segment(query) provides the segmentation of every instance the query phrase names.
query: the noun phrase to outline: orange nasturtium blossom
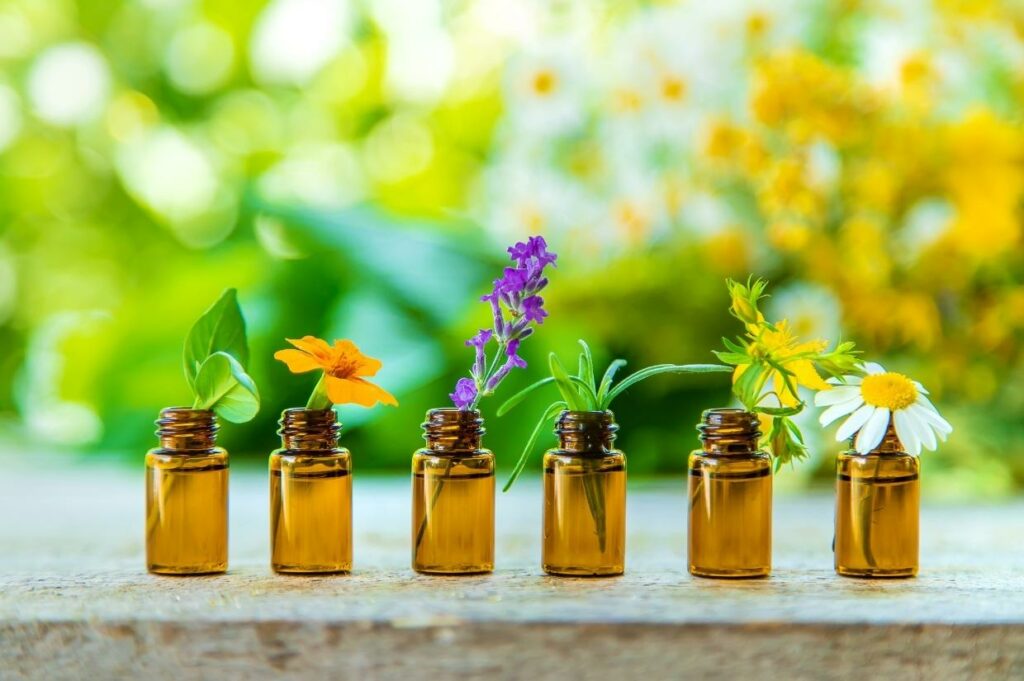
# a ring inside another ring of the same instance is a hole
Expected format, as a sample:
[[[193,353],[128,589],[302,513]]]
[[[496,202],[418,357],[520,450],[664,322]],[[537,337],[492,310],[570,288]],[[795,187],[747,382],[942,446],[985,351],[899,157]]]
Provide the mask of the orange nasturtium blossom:
[[[305,336],[301,339],[286,339],[296,348],[277,351],[273,356],[286,364],[291,372],[298,373],[321,370],[325,373],[316,388],[308,406],[312,407],[319,392],[325,392],[331,404],[353,403],[370,408],[378,402],[388,405],[398,406],[395,397],[380,387],[365,379],[375,375],[382,365],[380,361],[362,354],[356,345],[350,340],[336,340],[332,346],[323,340],[312,336]]]

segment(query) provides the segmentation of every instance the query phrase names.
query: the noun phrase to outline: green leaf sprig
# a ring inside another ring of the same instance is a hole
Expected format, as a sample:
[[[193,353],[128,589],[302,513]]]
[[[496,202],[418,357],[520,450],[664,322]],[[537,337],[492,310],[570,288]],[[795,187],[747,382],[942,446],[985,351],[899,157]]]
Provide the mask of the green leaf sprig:
[[[247,372],[249,355],[245,322],[238,304],[236,289],[227,289],[220,297],[195,323],[186,337],[183,356],[185,377],[192,394],[194,409],[212,410],[221,418],[236,423],[242,423],[251,420],[259,410],[260,399],[256,385]]]
[[[596,381],[593,358],[589,345],[580,338],[579,343],[582,349],[579,359],[577,375],[570,375],[554,352],[549,355],[550,375],[528,386],[505,401],[496,412],[499,417],[509,412],[536,390],[548,384],[554,384],[561,397],[544,409],[523,450],[503,491],[508,491],[522,472],[545,423],[564,410],[577,411],[607,411],[612,402],[626,390],[643,380],[660,374],[712,373],[732,371],[731,367],[714,364],[660,364],[644,368],[628,376],[618,383],[614,383],[616,374],[627,363],[621,359],[616,359],[609,364],[600,381]]]

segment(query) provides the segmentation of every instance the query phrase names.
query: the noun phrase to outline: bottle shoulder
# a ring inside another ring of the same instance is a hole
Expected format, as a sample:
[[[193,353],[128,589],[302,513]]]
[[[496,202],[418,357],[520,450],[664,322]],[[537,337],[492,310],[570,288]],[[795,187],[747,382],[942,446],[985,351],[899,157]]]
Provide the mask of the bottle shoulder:
[[[860,454],[854,450],[848,450],[838,454],[836,462],[837,472],[840,476],[847,475],[860,478],[871,477],[889,477],[909,475],[917,475],[920,471],[920,459],[905,452]]]
[[[145,458],[146,466],[157,469],[183,469],[190,470],[220,468],[226,468],[229,464],[229,454],[223,447],[215,447],[207,450],[174,450],[162,448],[155,448],[148,451]]]
[[[320,468],[349,470],[351,463],[351,455],[349,450],[345,448],[338,448],[330,450],[300,450],[278,449],[271,453],[269,459],[269,469],[273,471],[284,468],[295,469],[315,469]]]
[[[714,469],[719,470],[753,470],[770,469],[772,465],[772,457],[766,450],[756,450],[743,453],[737,453],[721,454],[709,452],[702,449],[696,449],[689,454],[688,463],[690,470]]]
[[[606,472],[626,471],[626,456],[621,450],[613,449],[602,455],[588,455],[555,448],[547,451],[543,457],[543,467],[546,472],[563,471],[561,472],[586,471],[590,472],[594,470]]]
[[[412,471],[414,475],[422,475],[428,473],[435,475],[439,474],[450,477],[478,476],[484,474],[493,474],[495,470],[495,458],[493,453],[486,449],[470,450],[463,452],[438,452],[424,448],[416,451],[412,458]]]

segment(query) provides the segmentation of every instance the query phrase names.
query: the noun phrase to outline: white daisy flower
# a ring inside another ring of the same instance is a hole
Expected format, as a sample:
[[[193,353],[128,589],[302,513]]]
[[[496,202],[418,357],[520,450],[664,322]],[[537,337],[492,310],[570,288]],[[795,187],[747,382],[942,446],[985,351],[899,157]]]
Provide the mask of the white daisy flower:
[[[940,416],[934,406],[926,396],[928,392],[921,384],[902,374],[887,371],[877,363],[870,362],[863,364],[867,376],[847,376],[842,380],[828,379],[835,387],[830,390],[818,392],[815,397],[815,405],[827,408],[819,418],[823,427],[842,417],[849,416],[836,433],[836,441],[845,441],[856,434],[854,446],[859,454],[868,454],[881,443],[891,422],[900,441],[910,455],[919,456],[922,445],[931,451],[937,447],[936,434],[943,442],[952,431],[950,424]]]

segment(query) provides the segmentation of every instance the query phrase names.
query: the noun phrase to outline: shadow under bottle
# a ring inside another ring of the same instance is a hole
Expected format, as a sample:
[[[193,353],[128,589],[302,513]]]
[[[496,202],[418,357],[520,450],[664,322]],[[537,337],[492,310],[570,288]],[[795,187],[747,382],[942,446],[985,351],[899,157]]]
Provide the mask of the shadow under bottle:
[[[275,572],[304,574],[345,573],[352,569],[352,510],[351,458],[348,449],[338,448],[338,436],[341,428],[332,409],[314,410],[297,408],[283,411],[280,422],[281,448],[272,453],[269,460],[270,482],[271,562]]]
[[[863,456],[852,449],[840,454],[837,459],[837,499],[835,522],[835,569],[839,575],[854,577],[883,578],[913,577],[917,574],[919,563],[919,480],[920,460],[905,452],[891,424],[878,448]]]
[[[146,454],[146,543],[147,567],[150,572],[171,575],[197,575],[226,572],[228,563],[228,452],[216,446],[217,420],[212,411],[175,407],[162,410],[158,422],[159,446]]]
[[[771,570],[772,512],[772,462],[769,454],[758,449],[760,434],[758,415],[739,409],[711,409],[705,411],[699,427],[702,448],[691,453],[689,460],[688,490],[689,508],[688,558],[690,573],[696,576],[722,578],[751,578],[768,576]]]
[[[542,567],[548,574],[564,576],[613,576],[623,574],[625,565],[626,468],[625,455],[613,446],[618,426],[611,411],[580,412],[563,410],[557,422],[558,448],[547,451],[543,458],[544,492]]]
[[[495,472],[494,455],[488,450],[481,448],[481,438],[485,431],[479,411],[446,408],[430,410],[423,426],[426,446],[414,453],[412,464],[412,568],[420,573],[458,575],[491,572],[494,567],[494,534]]]

